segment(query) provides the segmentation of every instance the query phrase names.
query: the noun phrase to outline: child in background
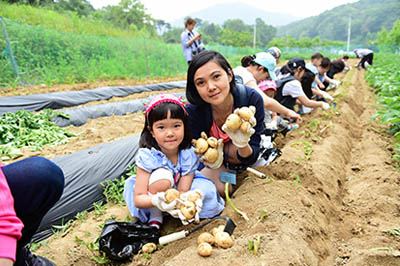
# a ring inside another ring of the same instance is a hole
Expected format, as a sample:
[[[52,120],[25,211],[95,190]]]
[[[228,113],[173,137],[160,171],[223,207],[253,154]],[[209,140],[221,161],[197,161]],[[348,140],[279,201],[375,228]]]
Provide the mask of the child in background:
[[[265,110],[265,116],[264,120],[265,126],[268,129],[272,129],[272,130],[280,128],[282,129],[281,132],[285,135],[287,134],[286,133],[291,131],[299,127],[297,124],[289,124],[285,123],[283,119],[275,112],[272,112],[268,110]],[[264,80],[258,84],[259,88],[270,98],[274,98],[277,90],[277,86],[275,81],[273,80]]]
[[[174,216],[176,200],[167,205],[163,192],[171,188],[176,188],[181,194],[193,190],[198,191],[202,196],[202,202],[196,202],[196,209],[200,212],[196,220],[200,218],[211,218],[220,213],[224,208],[224,200],[218,195],[214,183],[195,170],[199,167],[199,159],[191,146],[191,135],[188,123],[188,115],[183,103],[175,95],[161,94],[153,99],[147,107],[145,113],[145,124],[140,138],[138,155],[136,159],[137,173],[125,181],[124,197],[131,215],[137,218],[143,223],[160,228],[163,221],[163,211],[167,211]],[[184,224],[188,222],[178,215]]]
[[[311,56],[311,62],[306,64],[306,68],[308,69],[315,74],[315,80],[314,80],[319,87],[320,89],[324,89],[325,87],[321,80],[319,80],[318,75],[318,67],[321,63],[323,58],[323,56],[321,53],[317,52]]]

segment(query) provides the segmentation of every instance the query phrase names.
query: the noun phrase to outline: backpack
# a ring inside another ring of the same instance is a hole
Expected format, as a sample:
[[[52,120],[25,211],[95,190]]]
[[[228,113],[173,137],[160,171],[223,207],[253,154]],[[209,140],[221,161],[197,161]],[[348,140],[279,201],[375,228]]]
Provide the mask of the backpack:
[[[296,103],[296,98],[294,98],[288,95],[289,96],[283,96],[282,92],[283,88],[287,82],[289,82],[296,79],[291,75],[288,75],[290,76],[277,80],[277,90],[274,99],[278,101],[281,104],[288,108],[293,110]]]

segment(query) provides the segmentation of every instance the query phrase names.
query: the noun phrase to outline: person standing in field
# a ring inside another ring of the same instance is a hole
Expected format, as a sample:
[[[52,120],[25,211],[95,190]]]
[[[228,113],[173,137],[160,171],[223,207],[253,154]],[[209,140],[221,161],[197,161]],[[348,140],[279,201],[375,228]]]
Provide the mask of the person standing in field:
[[[361,59],[356,66],[357,68],[361,68],[366,69],[368,65],[372,65],[373,63],[373,51],[369,49],[354,49],[353,51],[358,58],[362,58]]]
[[[191,18],[187,18],[185,22],[185,29],[181,34],[181,43],[183,51],[183,54],[188,64],[192,61],[192,57],[197,54],[204,50],[204,47],[202,43],[201,44],[201,39],[202,35],[200,34],[195,30],[194,29],[196,22],[195,20]]]

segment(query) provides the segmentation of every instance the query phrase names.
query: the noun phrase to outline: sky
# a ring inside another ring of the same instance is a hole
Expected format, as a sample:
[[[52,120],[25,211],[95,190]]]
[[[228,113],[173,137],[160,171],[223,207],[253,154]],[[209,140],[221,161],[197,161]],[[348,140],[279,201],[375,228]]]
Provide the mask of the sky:
[[[303,18],[314,16],[340,5],[344,4],[357,2],[359,0],[273,0],[203,0],[199,1],[177,0],[139,0],[144,6],[148,14],[155,19],[163,20],[167,22],[173,22],[173,21],[186,16],[193,12],[195,12],[210,7],[219,3],[228,3],[241,2],[251,6],[260,8],[270,12],[284,13]],[[121,0],[88,0],[92,5],[96,9],[109,5],[117,5]]]

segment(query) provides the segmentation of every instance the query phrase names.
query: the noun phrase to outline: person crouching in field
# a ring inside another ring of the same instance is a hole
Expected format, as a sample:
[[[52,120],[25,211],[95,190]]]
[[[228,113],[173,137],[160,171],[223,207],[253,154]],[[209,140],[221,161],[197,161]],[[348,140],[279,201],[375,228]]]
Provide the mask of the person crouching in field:
[[[281,68],[281,72],[278,78],[277,84],[278,88],[275,97],[281,104],[290,109],[294,110],[295,104],[300,104],[310,108],[315,108],[320,107],[324,109],[329,109],[330,107],[328,103],[320,101],[315,101],[308,98],[303,90],[301,82],[302,79],[306,70],[306,65],[304,59],[296,57],[291,59],[288,63]]]
[[[357,64],[356,67],[366,69],[369,65],[373,65],[373,51],[369,49],[354,49],[353,51],[357,57],[358,58],[360,58],[360,60]]]
[[[200,218],[210,218],[219,214],[224,208],[224,201],[218,194],[213,182],[197,171],[199,159],[191,146],[191,135],[188,123],[188,114],[183,103],[176,96],[169,94],[161,94],[153,99],[145,110],[145,124],[140,137],[139,150],[136,159],[137,173],[126,180],[123,195],[131,215],[142,222],[160,229],[163,219],[163,212],[167,212],[176,218],[180,218],[183,224],[194,221],[198,222]],[[181,211],[176,209],[177,199],[169,202],[164,192],[171,188],[176,188],[182,197],[193,191],[198,193],[201,197],[200,201],[196,200],[196,215],[192,220],[184,216]]]

